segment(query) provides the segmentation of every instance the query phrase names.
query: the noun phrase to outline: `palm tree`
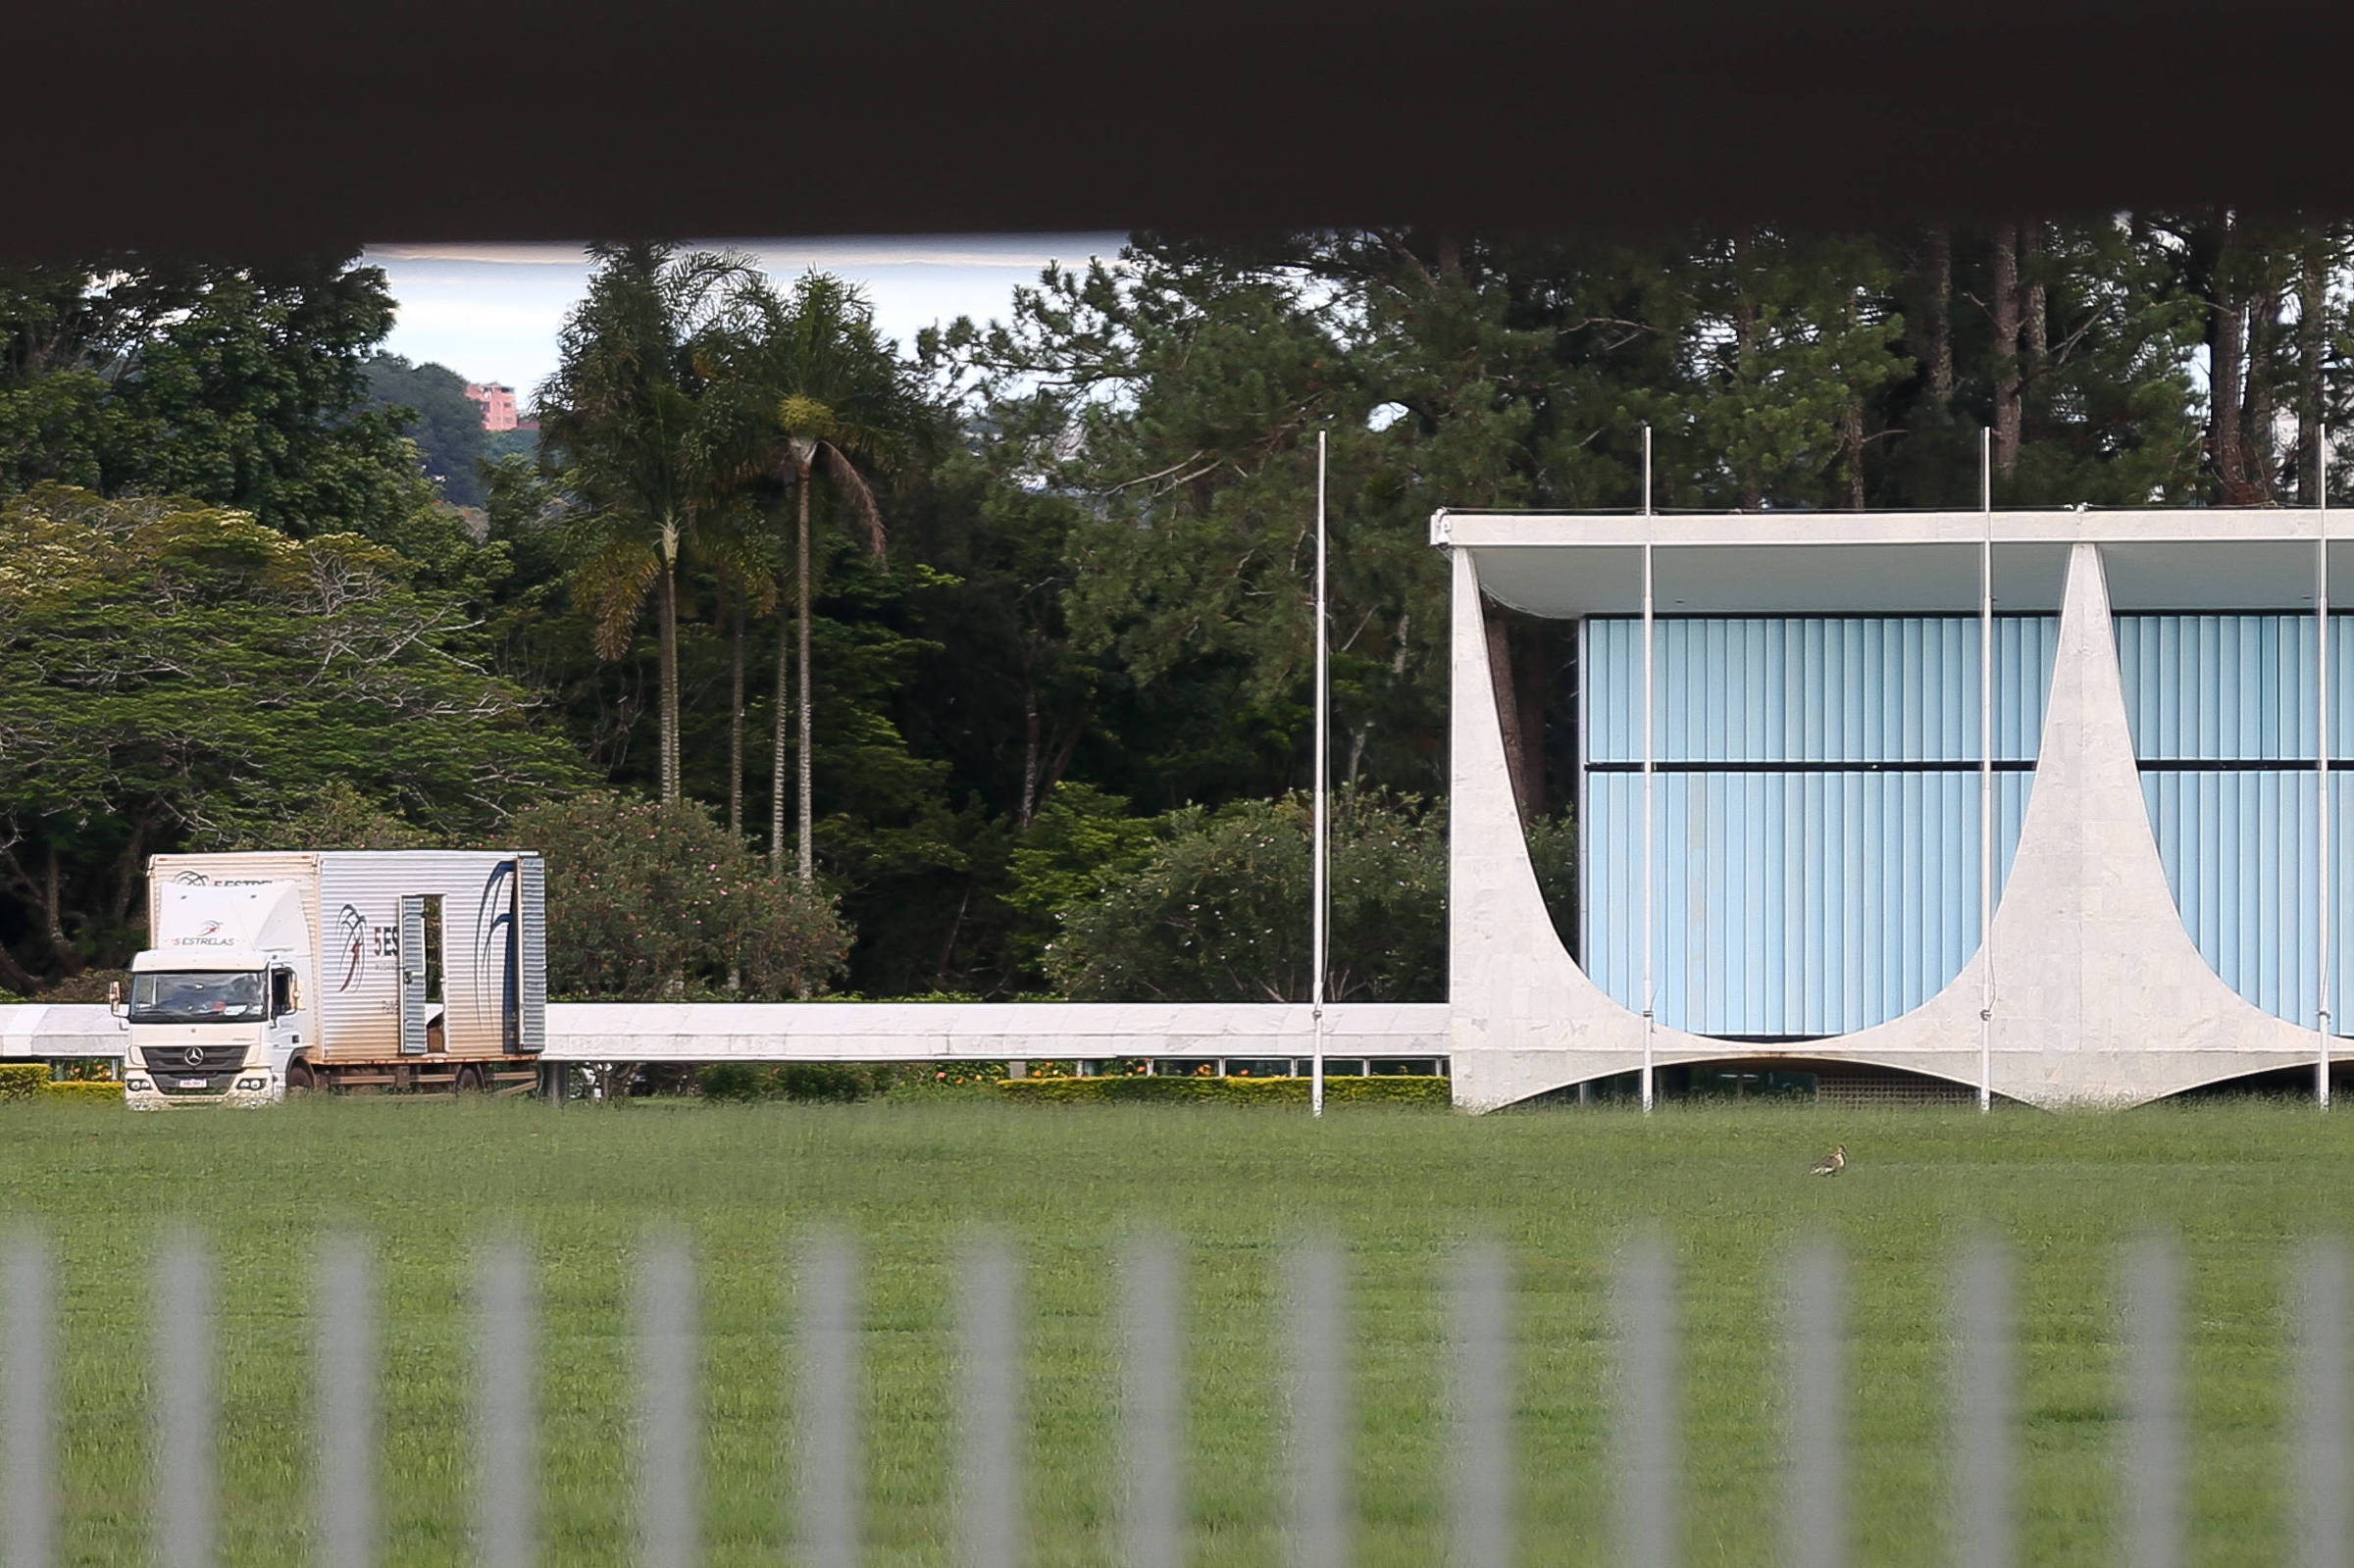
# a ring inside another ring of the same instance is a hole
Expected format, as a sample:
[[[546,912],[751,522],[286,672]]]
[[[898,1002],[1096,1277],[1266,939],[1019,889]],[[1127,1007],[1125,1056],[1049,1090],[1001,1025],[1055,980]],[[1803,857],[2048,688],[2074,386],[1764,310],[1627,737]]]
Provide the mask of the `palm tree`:
[[[574,584],[593,613],[597,652],[610,660],[624,653],[650,592],[656,599],[659,622],[660,798],[676,802],[681,792],[677,573],[682,552],[702,515],[724,502],[742,424],[731,401],[705,397],[718,352],[715,345],[757,278],[746,258],[708,253],[680,256],[666,243],[590,246],[596,263],[588,297],[567,318],[559,338],[560,368],[539,392],[542,448],[561,465],[596,545],[574,574]]]
[[[704,513],[697,526],[698,554],[715,575],[720,612],[730,643],[729,833],[738,837],[743,833],[744,762],[748,624],[751,617],[768,615],[776,609],[783,595],[773,565],[773,541],[765,536],[765,519],[742,492],[729,495],[726,506]]]
[[[798,695],[797,869],[801,881],[812,881],[811,481],[821,473],[850,506],[877,560],[885,555],[888,532],[866,475],[892,465],[905,452],[916,428],[915,399],[893,353],[875,334],[870,308],[859,292],[837,278],[812,271],[799,279],[789,298],[767,295],[762,334],[762,384],[769,397],[770,465],[777,479],[793,484],[797,509],[794,579]],[[782,875],[788,647],[780,637],[777,676],[778,705],[772,795],[772,862]]]

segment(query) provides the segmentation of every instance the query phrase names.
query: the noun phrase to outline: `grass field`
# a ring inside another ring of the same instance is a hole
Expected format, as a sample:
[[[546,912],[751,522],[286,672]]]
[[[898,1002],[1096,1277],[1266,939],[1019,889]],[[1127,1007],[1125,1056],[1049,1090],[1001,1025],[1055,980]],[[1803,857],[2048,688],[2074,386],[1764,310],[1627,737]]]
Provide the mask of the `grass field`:
[[[2189,1270],[2192,1561],[2251,1565],[2288,1560],[2284,1270],[2296,1239],[2340,1225],[2354,1166],[2354,1122],[2283,1104],[2164,1108],[2112,1116],[1746,1108],[1530,1113],[1483,1118],[1367,1109],[1327,1117],[1218,1108],[1017,1108],[989,1103],[604,1107],[386,1100],[310,1102],[265,1113],[152,1116],[77,1107],[0,1107],[0,1214],[46,1229],[62,1266],[68,1561],[118,1565],[146,1557],[148,1273],[164,1229],[190,1220],[211,1236],[220,1266],[225,1560],[241,1565],[307,1561],[307,1391],[314,1337],[337,1332],[304,1308],[313,1249],[333,1226],[374,1237],[385,1285],[386,1562],[468,1561],[467,1290],[474,1243],[502,1228],[529,1239],[542,1269],[546,1563],[620,1564],[632,1559],[628,1290],[634,1246],[665,1227],[691,1237],[702,1275],[707,1561],[775,1564],[790,1537],[790,1248],[816,1224],[846,1225],[869,1257],[870,1563],[940,1565],[953,1556],[950,1346],[955,1247],[978,1222],[1019,1240],[1028,1266],[1031,1534],[1040,1565],[1117,1561],[1115,1252],[1135,1227],[1160,1227],[1187,1244],[1192,1512],[1198,1563],[1257,1568],[1283,1561],[1278,1267],[1284,1242],[1311,1226],[1340,1237],[1350,1252],[1362,1564],[1441,1561],[1446,1480],[1443,1264],[1458,1238],[1487,1235],[1510,1246],[1519,1282],[1519,1461],[1526,1563],[1608,1561],[1609,1270],[1614,1248],[1644,1226],[1669,1237],[1682,1265],[1689,1562],[1766,1564],[1777,1554],[1779,1260],[1798,1238],[1833,1236],[1850,1254],[1855,1562],[1924,1565],[1943,1561],[1944,1271],[1956,1240],[1980,1231],[2010,1239],[2021,1265],[2026,1560],[2054,1564],[2115,1561],[2116,1248],[2154,1229],[2180,1237]],[[1853,1163],[1835,1182],[1803,1173],[1836,1139]]]

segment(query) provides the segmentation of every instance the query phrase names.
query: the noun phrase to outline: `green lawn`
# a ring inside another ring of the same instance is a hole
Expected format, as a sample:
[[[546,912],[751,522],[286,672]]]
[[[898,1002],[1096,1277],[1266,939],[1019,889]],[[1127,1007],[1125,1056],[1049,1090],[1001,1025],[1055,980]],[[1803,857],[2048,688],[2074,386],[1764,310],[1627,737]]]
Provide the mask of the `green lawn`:
[[[375,1237],[386,1285],[387,1562],[467,1561],[466,1293],[473,1243],[504,1228],[531,1239],[543,1271],[547,1563],[631,1561],[629,1265],[640,1238],[681,1227],[702,1266],[709,1562],[775,1564],[790,1534],[790,1247],[816,1223],[843,1223],[869,1253],[870,1562],[942,1565],[952,1558],[951,1282],[957,1244],[978,1222],[1020,1240],[1028,1265],[1031,1526],[1040,1565],[1116,1562],[1115,1248],[1135,1226],[1163,1227],[1188,1246],[1193,1514],[1198,1563],[1266,1568],[1283,1560],[1277,1272],[1285,1239],[1311,1226],[1341,1237],[1352,1260],[1361,1564],[1425,1565],[1440,1561],[1445,1491],[1444,1264],[1450,1242],[1480,1234],[1509,1243],[1520,1278],[1519,1440],[1526,1563],[1607,1562],[1608,1270],[1616,1244],[1656,1225],[1683,1260],[1689,1562],[1766,1564],[1777,1554],[1779,1260],[1794,1238],[1827,1232],[1850,1252],[1855,1561],[1925,1565],[1943,1561],[1943,1276],[1955,1241],[1982,1230],[2016,1242],[2024,1295],[2028,1561],[2113,1561],[2117,1246],[2156,1228],[2181,1237],[2190,1270],[2193,1561],[2267,1565],[2287,1559],[2283,1278],[2296,1239],[2335,1226],[2354,1169],[2354,1120],[2282,1105],[2162,1108],[2112,1117],[1755,1108],[1561,1111],[1483,1118],[1344,1106],[1317,1126],[1295,1112],[1208,1107],[1049,1108],[946,1101],[832,1107],[587,1106],[385,1100],[309,1102],[268,1112],[145,1116],[84,1107],[0,1106],[0,1205],[51,1233],[65,1269],[67,1561],[118,1565],[145,1555],[147,1279],[158,1236],[182,1219],[206,1229],[220,1257],[225,1559],[237,1565],[307,1561],[307,1387],[314,1340],[338,1332],[303,1306],[315,1242],[336,1225]],[[1850,1148],[1849,1173],[1829,1182],[1803,1173],[1834,1139]]]

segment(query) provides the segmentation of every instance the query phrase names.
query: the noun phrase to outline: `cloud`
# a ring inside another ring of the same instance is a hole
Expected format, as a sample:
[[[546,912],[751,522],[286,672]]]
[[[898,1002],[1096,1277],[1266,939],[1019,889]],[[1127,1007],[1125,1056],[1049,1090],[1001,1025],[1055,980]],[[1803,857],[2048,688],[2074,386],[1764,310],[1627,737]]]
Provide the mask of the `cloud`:
[[[404,328],[458,332],[533,332],[551,335],[550,323],[559,321],[564,307],[562,301],[544,305],[495,305],[460,299],[438,299],[413,294],[395,302],[396,319]]]

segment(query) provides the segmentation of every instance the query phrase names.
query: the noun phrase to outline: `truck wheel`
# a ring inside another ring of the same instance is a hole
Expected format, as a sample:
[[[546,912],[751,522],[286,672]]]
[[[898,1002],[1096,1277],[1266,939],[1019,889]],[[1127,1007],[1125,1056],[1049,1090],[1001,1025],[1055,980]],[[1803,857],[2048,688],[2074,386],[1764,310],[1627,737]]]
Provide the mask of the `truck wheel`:
[[[286,1094],[290,1096],[310,1094],[318,1087],[317,1080],[309,1064],[298,1059],[289,1063],[285,1077]]]
[[[452,1091],[459,1094],[475,1094],[483,1091],[484,1082],[480,1068],[470,1065],[457,1068]]]

